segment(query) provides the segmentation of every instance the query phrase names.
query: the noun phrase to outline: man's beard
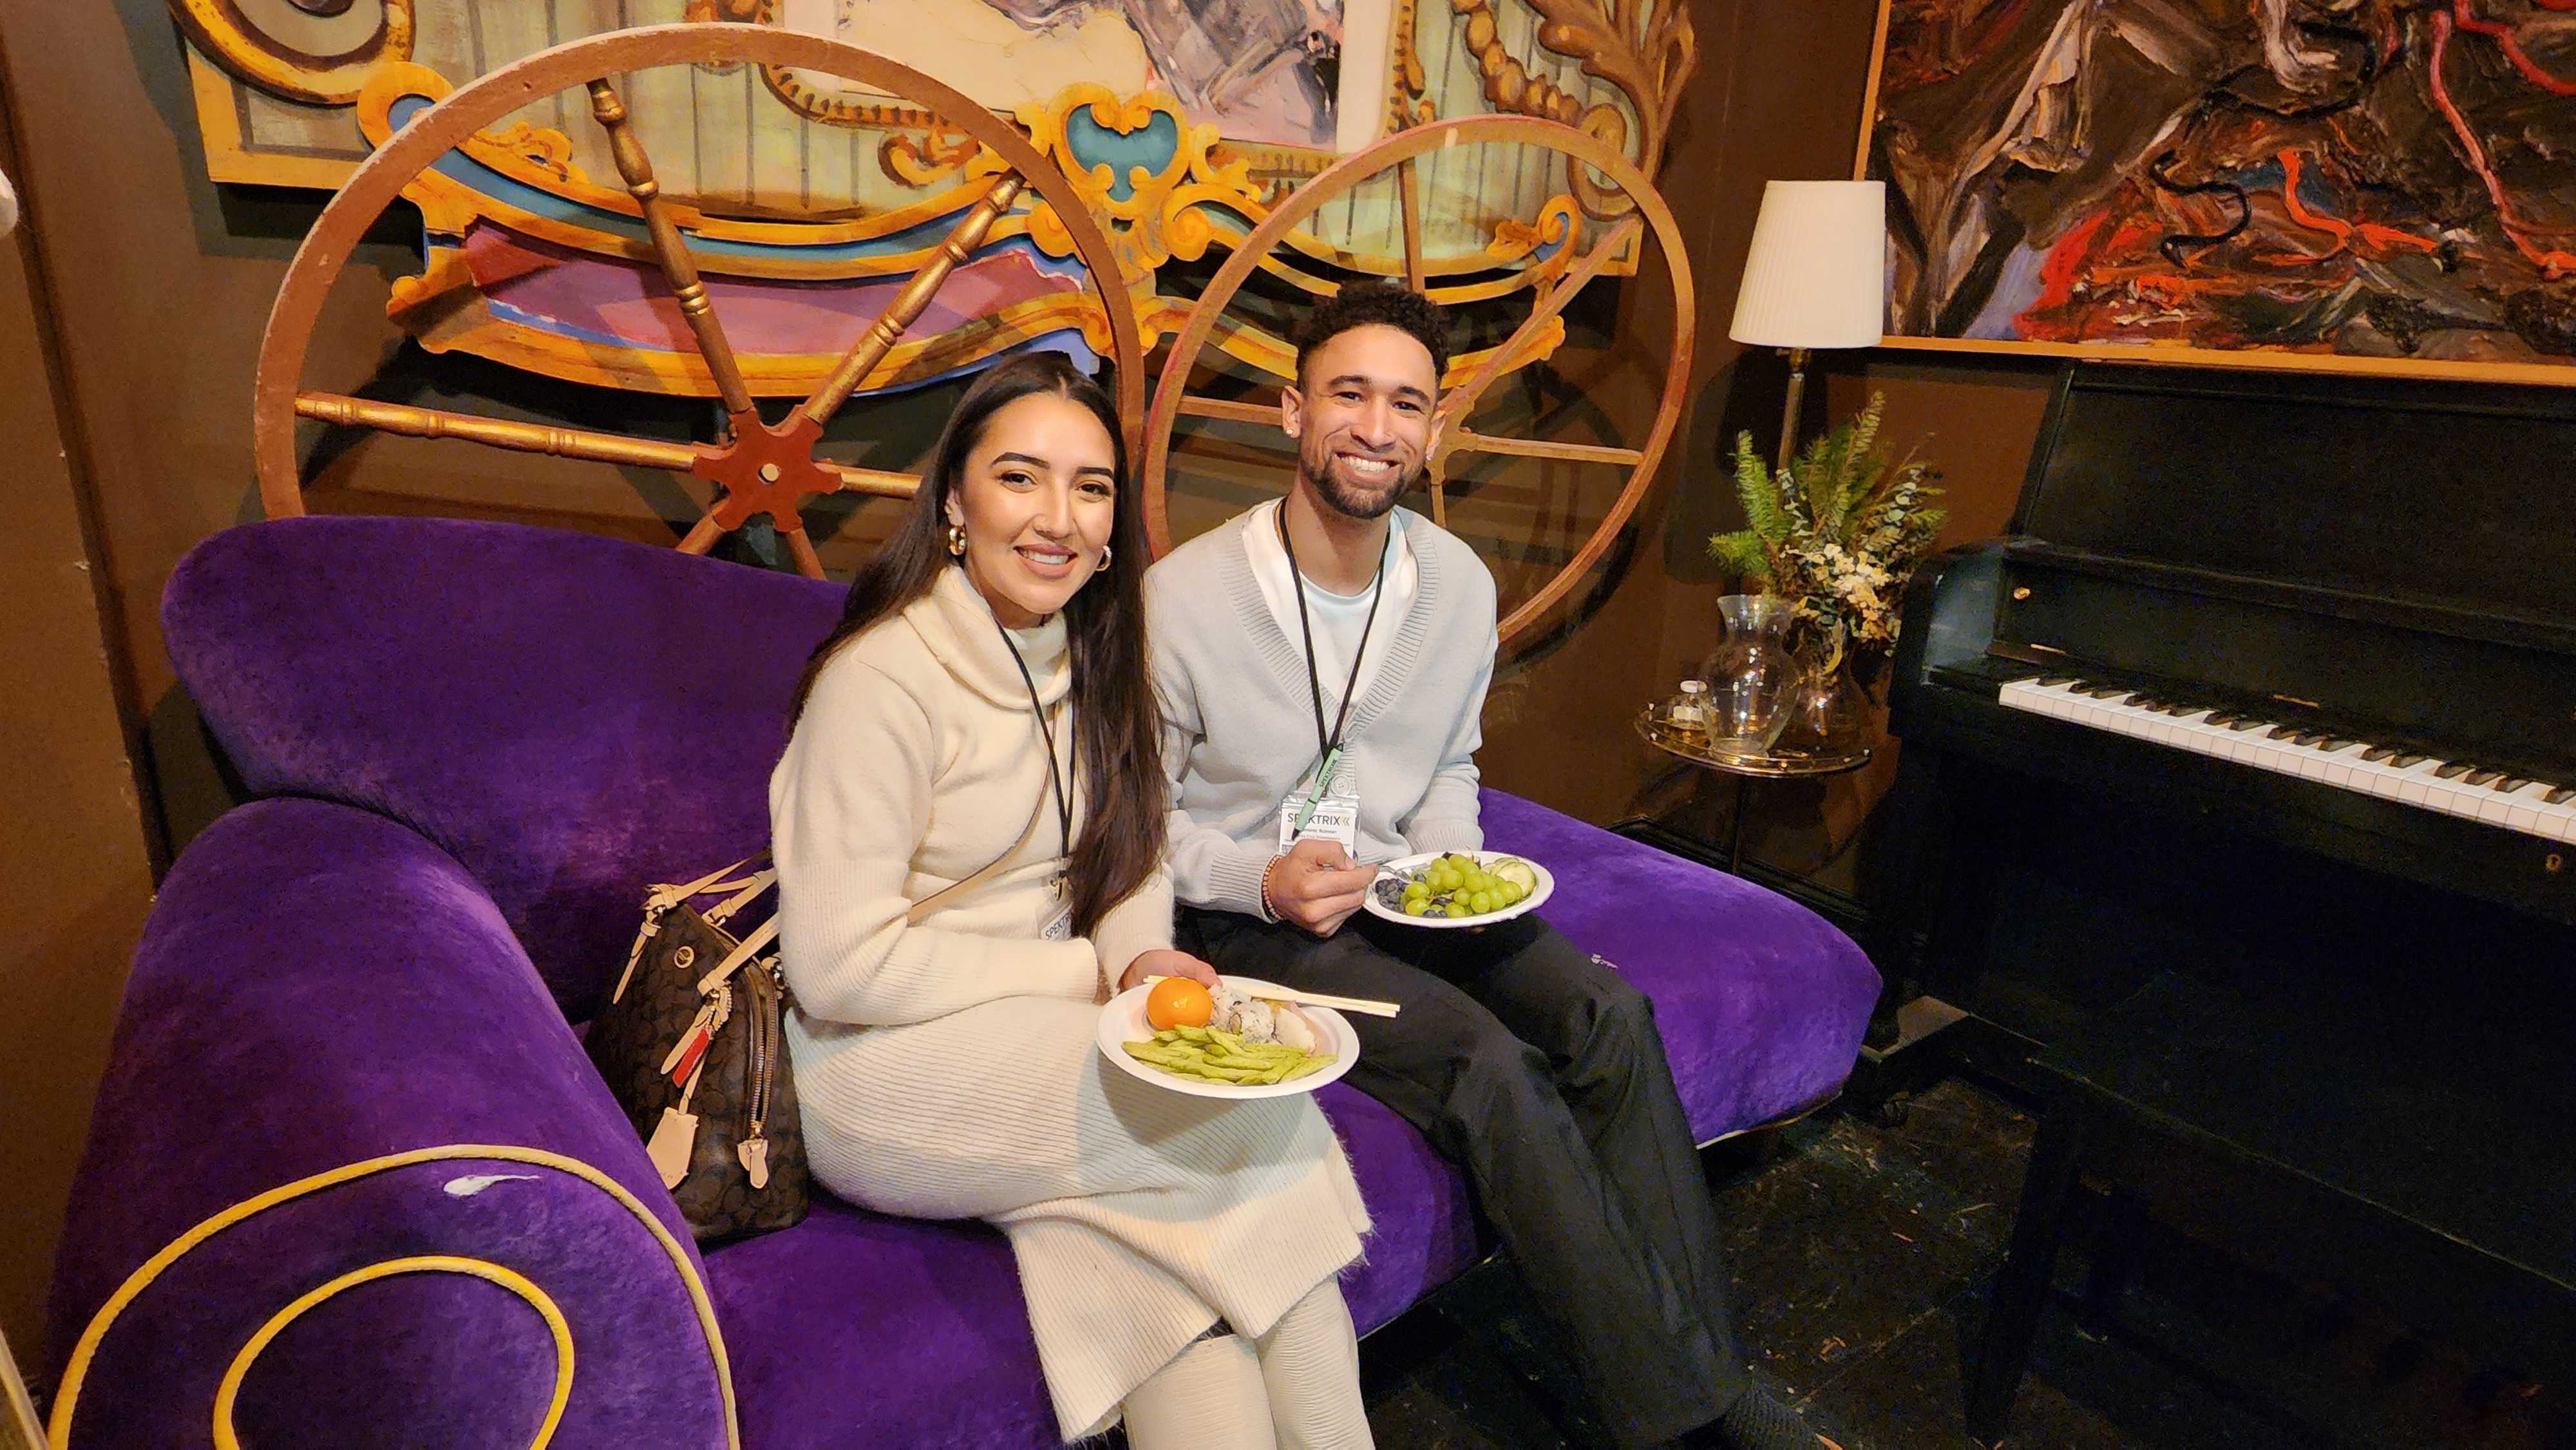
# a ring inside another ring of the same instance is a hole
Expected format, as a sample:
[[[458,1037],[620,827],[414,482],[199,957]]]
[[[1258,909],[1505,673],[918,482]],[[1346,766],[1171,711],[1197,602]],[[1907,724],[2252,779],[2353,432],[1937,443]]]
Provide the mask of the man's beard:
[[[1381,489],[1362,488],[1347,484],[1335,473],[1331,451],[1326,451],[1319,463],[1300,455],[1300,474],[1322,502],[1339,514],[1360,521],[1374,520],[1390,512],[1405,493],[1421,478],[1423,470],[1418,466],[1410,472],[1391,473],[1389,483]]]

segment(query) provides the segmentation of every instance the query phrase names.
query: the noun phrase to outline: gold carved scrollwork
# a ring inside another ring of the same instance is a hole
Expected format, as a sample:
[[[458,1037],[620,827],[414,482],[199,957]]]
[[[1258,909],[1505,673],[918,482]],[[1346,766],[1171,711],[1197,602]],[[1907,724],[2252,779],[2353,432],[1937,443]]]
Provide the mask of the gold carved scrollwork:
[[[1150,94],[1123,99],[1095,82],[1070,86],[1048,104],[1017,107],[1013,115],[1040,151],[1062,168],[1097,219],[1104,221],[1125,282],[1133,287],[1169,259],[1195,260],[1203,255],[1217,233],[1200,208],[1211,204],[1256,217],[1262,213],[1262,188],[1250,178],[1250,163],[1220,144],[1214,124],[1188,122],[1172,97]],[[1115,196],[1119,183],[1108,162],[1087,165],[1075,155],[1068,129],[1075,113],[1086,108],[1095,124],[1124,136],[1146,128],[1160,112],[1179,129],[1172,158],[1156,173],[1140,165],[1129,169],[1126,197]],[[1069,255],[1072,240],[1052,208],[1041,202],[1029,218],[1030,239],[1051,256]]]
[[[1428,81],[1416,38],[1417,0],[1396,0],[1394,37],[1396,52],[1389,90],[1388,113],[1384,132],[1388,134],[1436,119],[1436,106],[1424,97]]]
[[[311,15],[283,8],[265,23],[233,0],[167,0],[170,13],[205,58],[243,82],[278,97],[323,105],[351,104],[382,65],[409,59],[414,35],[413,0],[361,0],[361,5],[330,15]]]
[[[1625,150],[1648,175],[1656,172],[1682,88],[1697,62],[1695,35],[1685,7],[1676,0],[1526,0],[1542,19],[1536,37],[1547,49],[1580,60],[1583,73],[1613,84],[1626,96],[1638,116],[1640,135],[1630,138],[1628,118],[1614,105],[1583,103],[1510,56],[1502,40],[1490,0],[1448,0],[1465,22],[1465,42],[1477,59],[1487,100],[1503,109],[1571,125]],[[1602,190],[1581,166],[1569,162],[1569,181],[1587,213],[1603,217],[1623,214],[1632,205],[1624,195]]]
[[[898,132],[881,139],[878,149],[879,164],[890,179],[916,187],[928,186],[952,174],[975,156],[980,147],[965,131],[935,124],[922,133]]]

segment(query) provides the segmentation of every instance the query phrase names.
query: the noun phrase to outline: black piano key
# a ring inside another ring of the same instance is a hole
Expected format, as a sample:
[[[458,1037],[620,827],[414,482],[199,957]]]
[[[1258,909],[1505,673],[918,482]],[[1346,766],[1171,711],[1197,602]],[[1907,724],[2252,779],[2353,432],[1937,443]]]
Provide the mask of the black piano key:
[[[2340,752],[2350,748],[2360,742],[2347,738],[2329,736],[2318,748],[2330,753]]]
[[[2476,769],[2465,776],[2463,783],[2470,786],[2482,786],[2487,785],[2502,777],[2503,772],[2496,770]]]
[[[2064,686],[2073,682],[2073,677],[2064,675],[2041,674],[2036,682],[2041,688],[2055,688]]]
[[[2398,769],[2409,769],[2425,761],[2429,757],[2416,753],[2399,753],[2390,763]]]
[[[2528,778],[2514,778],[2509,776],[2494,783],[2492,788],[2501,794],[2509,795],[2519,791],[2531,784]]]
[[[2121,687],[2109,685],[2087,685],[2080,687],[2079,692],[2095,699],[2106,699],[2125,693]]]
[[[2239,717],[2231,722],[2229,727],[2232,731],[2241,732],[2263,728],[2265,723],[2261,720],[2248,717]]]
[[[2553,806],[2564,804],[2576,799],[2576,787],[2553,787],[2542,797],[2545,803]]]
[[[2300,733],[2297,727],[2285,724],[2273,726],[2267,733],[2267,737],[2276,740],[2291,740]]]
[[[2398,754],[2394,747],[2376,746],[2364,752],[2363,760],[2374,763],[2387,762]]]
[[[2206,723],[2214,727],[2230,727],[2242,717],[2231,711],[2220,710],[2212,712]]]
[[[2150,697],[2143,692],[2133,692],[2124,695],[2118,703],[2128,706],[2146,708],[2150,702]]]
[[[2438,767],[2434,773],[2439,778],[2447,780],[2457,779],[2468,772],[2472,767],[2468,762],[2449,762]]]

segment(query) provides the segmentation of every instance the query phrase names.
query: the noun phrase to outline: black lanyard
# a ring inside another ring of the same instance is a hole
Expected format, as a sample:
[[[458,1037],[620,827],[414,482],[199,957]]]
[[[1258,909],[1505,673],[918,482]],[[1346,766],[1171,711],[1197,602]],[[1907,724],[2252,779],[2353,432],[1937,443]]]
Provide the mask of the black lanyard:
[[[1071,836],[1071,812],[1059,769],[1055,738],[1044,706],[1040,702],[1032,675],[1006,628],[996,619],[997,628],[1024,681],[1047,749],[1048,778],[1056,803],[1064,852],[1069,859],[1073,844]],[[1074,725],[1068,724],[1068,748],[1072,740]]]
[[[1319,799],[1331,787],[1328,777],[1338,755],[1352,706],[1362,661],[1382,595],[1387,548],[1383,547],[1371,588],[1370,601],[1337,715],[1327,734],[1316,653],[1303,588],[1303,581],[1285,521],[1285,501],[1273,516],[1290,567],[1309,674],[1310,694],[1319,746],[1319,759],[1313,784],[1313,795]]]

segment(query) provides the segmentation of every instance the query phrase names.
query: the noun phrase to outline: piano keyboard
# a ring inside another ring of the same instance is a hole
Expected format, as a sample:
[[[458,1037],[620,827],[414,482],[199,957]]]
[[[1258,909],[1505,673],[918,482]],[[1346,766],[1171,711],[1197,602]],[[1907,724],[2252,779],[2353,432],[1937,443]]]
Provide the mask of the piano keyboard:
[[[2207,708],[2167,702],[2119,688],[2058,676],[2004,684],[1998,698],[2004,706],[2329,786],[2381,797],[2548,840],[2576,843],[2576,785],[2512,778],[2504,772],[2440,760],[2398,749]]]

